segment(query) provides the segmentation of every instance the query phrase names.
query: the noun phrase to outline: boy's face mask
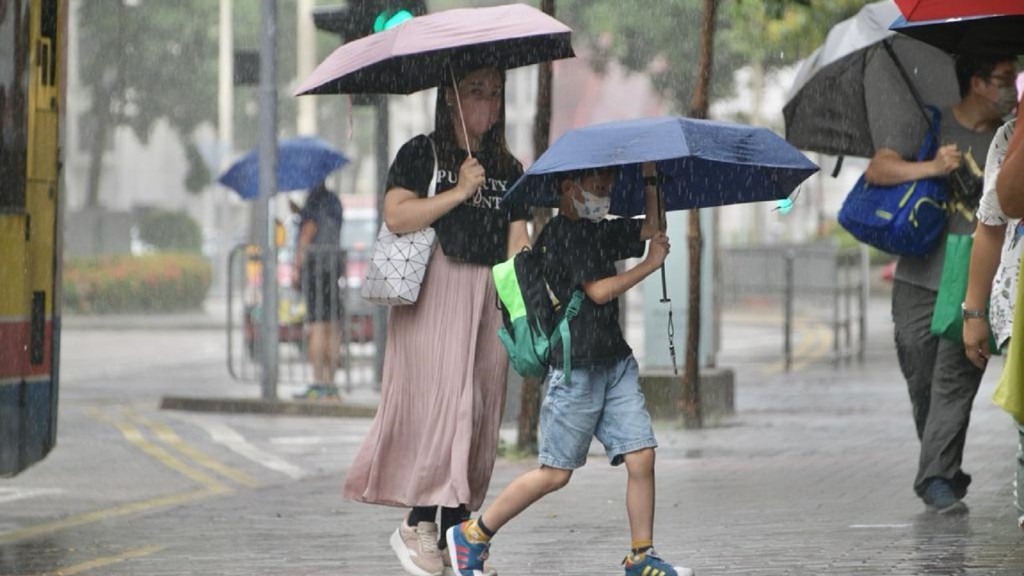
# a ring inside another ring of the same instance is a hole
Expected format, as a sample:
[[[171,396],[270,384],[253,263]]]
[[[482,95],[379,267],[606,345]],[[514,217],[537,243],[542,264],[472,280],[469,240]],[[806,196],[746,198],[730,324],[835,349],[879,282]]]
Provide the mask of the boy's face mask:
[[[600,221],[608,214],[611,205],[611,201],[610,197],[600,197],[586,190],[579,183],[575,183],[581,192],[584,200],[582,203],[574,198],[572,200],[575,211],[578,216],[592,221]]]

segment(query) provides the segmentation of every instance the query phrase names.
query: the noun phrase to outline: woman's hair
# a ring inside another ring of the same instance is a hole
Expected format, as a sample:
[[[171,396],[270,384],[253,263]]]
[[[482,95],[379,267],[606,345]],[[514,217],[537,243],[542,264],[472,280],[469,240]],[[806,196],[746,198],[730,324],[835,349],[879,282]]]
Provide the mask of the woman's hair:
[[[449,105],[446,97],[447,89],[452,88],[451,71],[448,76],[438,89],[436,98],[434,142],[439,156],[453,158],[459,148],[455,132],[463,129],[461,124],[457,125],[451,108],[458,104]],[[505,99],[503,90],[502,102],[497,122],[481,137],[481,149],[495,161],[497,167],[503,171],[510,171],[519,166],[519,161],[510,153],[505,136]],[[466,69],[454,68],[455,82],[461,82],[467,75],[476,70],[494,66],[484,66]],[[499,74],[504,88],[506,77],[504,70],[496,69]]]

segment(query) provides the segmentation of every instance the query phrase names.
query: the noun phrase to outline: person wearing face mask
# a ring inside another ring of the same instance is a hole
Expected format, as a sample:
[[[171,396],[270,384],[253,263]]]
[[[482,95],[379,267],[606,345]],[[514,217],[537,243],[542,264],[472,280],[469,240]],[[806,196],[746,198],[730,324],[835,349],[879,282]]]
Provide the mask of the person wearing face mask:
[[[946,178],[950,186],[950,206],[945,235],[934,250],[923,258],[901,257],[896,268],[892,298],[892,309],[897,356],[908,388],[916,430],[920,443],[918,470],[912,487],[929,509],[944,514],[968,511],[962,500],[972,479],[960,468],[972,404],[984,372],[984,363],[973,363],[961,343],[931,334],[930,328],[945,256],[946,237],[950,234],[971,234],[975,229],[975,215],[981,196],[987,154],[997,128],[1015,104],[1008,96],[1016,76],[1013,57],[964,55],[956,59],[956,73],[962,100],[941,112],[940,147],[933,159],[920,162],[911,161],[925,134],[898,134],[878,149],[864,176],[873,184],[892,185],[924,178]],[[975,318],[985,312],[974,303],[964,305],[965,318]]]
[[[496,306],[491,268],[530,244],[525,221],[532,215],[529,206],[502,202],[503,194],[522,173],[521,163],[509,152],[505,139],[504,72],[491,67],[454,71],[437,93],[434,133],[415,137],[401,147],[389,171],[383,216],[390,230],[400,234],[432,226],[438,239],[416,304],[390,308],[380,402],[371,428],[352,464],[344,488],[345,497],[362,502],[409,508],[390,537],[390,546],[408,574],[431,576],[445,573],[442,532],[480,507],[486,494],[496,456],[508,365],[507,355],[496,334],[503,320]],[[436,177],[436,194],[429,196],[429,187]]]
[[[616,174],[615,169],[595,169],[569,173],[560,180],[560,212],[542,231],[533,250],[541,250],[545,279],[557,302],[567,302],[578,288],[586,293],[577,315],[569,324],[571,335],[571,375],[563,373],[562,347],[555,346],[549,359],[547,390],[540,416],[539,467],[516,478],[479,517],[448,529],[447,537],[452,564],[459,576],[479,576],[494,533],[545,495],[565,487],[575,470],[584,465],[593,436],[603,443],[611,466],[624,464],[627,470],[626,506],[632,545],[622,564],[625,576],[692,576],[692,570],[667,564],[653,549],[653,521],[655,504],[654,451],[657,444],[639,385],[637,364],[619,328],[617,298],[661,267],[670,249],[659,212],[653,163],[643,165],[645,180],[645,219],[605,219]],[[639,264],[619,274],[615,262],[641,256],[649,239],[648,255]]]

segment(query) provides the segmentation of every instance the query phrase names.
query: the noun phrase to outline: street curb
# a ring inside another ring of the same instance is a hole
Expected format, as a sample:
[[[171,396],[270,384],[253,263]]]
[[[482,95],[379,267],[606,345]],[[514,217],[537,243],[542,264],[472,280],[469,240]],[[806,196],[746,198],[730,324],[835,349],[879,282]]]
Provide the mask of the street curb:
[[[176,410],[198,412],[211,412],[245,414],[262,414],[296,416],[345,418],[373,418],[376,413],[376,406],[355,405],[329,401],[296,400],[292,401],[242,398],[216,397],[193,397],[165,396],[161,399],[160,408],[166,410]]]

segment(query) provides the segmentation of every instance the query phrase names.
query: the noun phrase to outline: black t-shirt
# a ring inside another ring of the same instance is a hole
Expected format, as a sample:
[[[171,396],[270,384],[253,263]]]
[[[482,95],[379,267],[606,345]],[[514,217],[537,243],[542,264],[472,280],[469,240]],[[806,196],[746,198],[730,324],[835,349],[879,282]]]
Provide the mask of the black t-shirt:
[[[504,168],[484,150],[474,154],[486,172],[486,181],[478,193],[437,220],[432,224],[444,254],[449,257],[476,264],[494,265],[507,259],[507,239],[509,222],[530,219],[531,212],[528,205],[519,203],[504,203],[501,198],[522,173],[522,166],[517,162]],[[421,198],[428,195],[434,156],[428,136],[420,135],[407,142],[398,152],[390,168],[386,188],[400,187],[416,192]],[[460,148],[453,156],[439,155],[436,194],[440,194],[454,187],[458,183],[459,169],[468,155]]]
[[[560,303],[567,304],[574,290],[586,283],[617,275],[615,261],[644,255],[645,244],[640,235],[643,220],[623,218],[594,222],[583,219],[574,220],[558,215],[546,225],[537,241],[536,249],[542,250],[545,275],[551,290]],[[584,298],[578,316],[570,321],[571,345],[571,362],[574,367],[615,362],[629,356],[632,352],[620,329],[618,298],[600,306],[588,298]],[[558,345],[552,352],[550,360],[552,366],[563,367],[562,346]]]

